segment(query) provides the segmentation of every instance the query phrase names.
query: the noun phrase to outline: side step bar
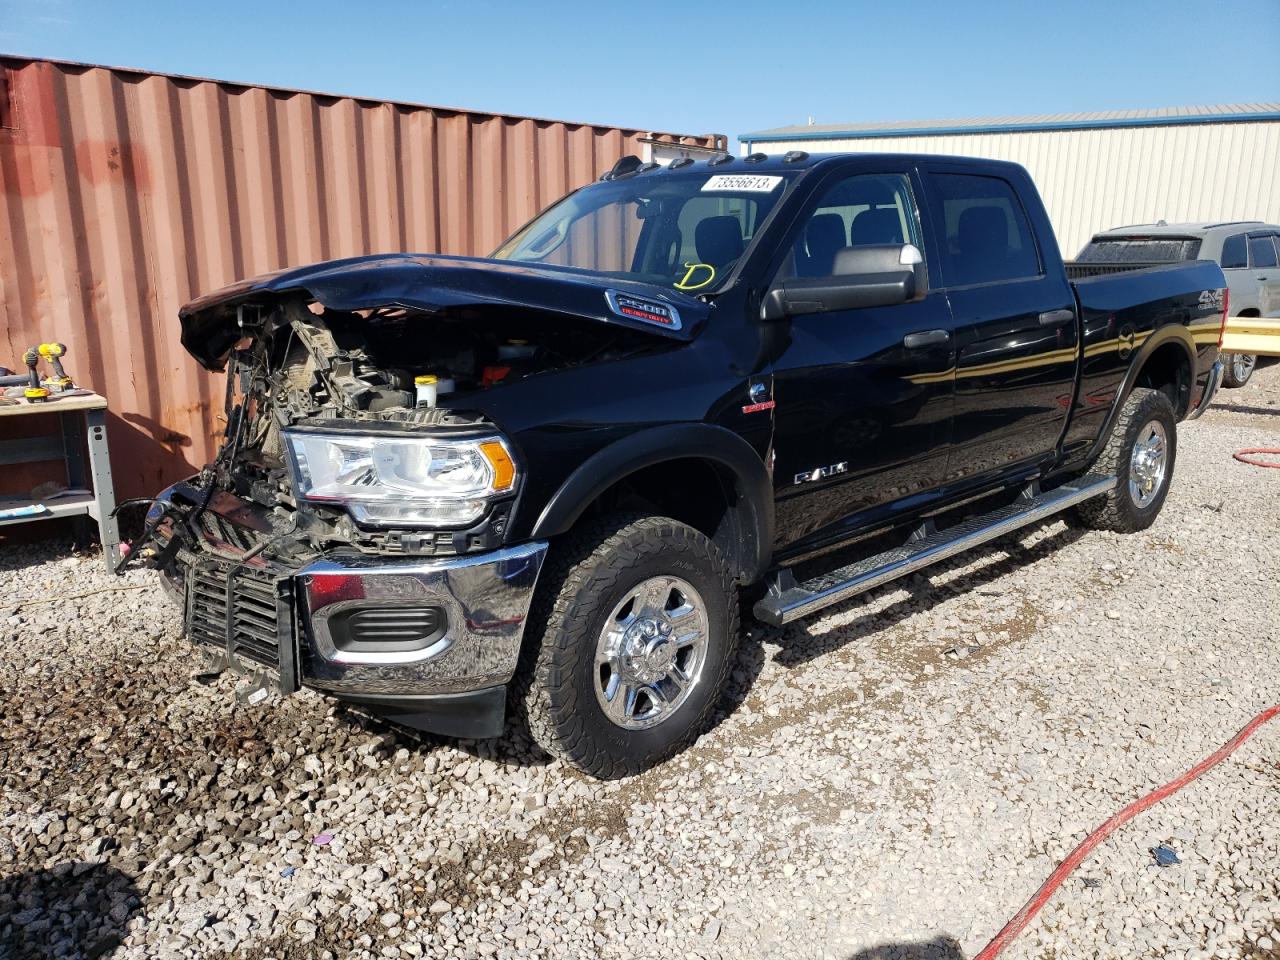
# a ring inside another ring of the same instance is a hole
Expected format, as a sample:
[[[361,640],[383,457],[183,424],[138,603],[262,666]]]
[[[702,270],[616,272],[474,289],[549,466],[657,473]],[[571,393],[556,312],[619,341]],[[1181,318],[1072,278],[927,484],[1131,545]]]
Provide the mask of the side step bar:
[[[780,627],[935,563],[1045,519],[1079,503],[1110,491],[1116,483],[1115,478],[1088,475],[1043,494],[1031,486],[1012,504],[939,531],[927,523],[904,545],[835,570],[803,583],[797,583],[789,568],[775,574],[766,596],[755,604],[754,615],[770,626]]]

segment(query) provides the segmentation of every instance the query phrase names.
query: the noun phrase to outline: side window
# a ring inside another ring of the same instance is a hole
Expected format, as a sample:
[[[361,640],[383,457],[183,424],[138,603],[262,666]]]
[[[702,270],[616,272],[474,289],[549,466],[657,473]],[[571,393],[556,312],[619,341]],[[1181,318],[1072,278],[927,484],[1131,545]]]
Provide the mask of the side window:
[[[940,252],[943,279],[947,286],[956,286],[1037,277],[1042,271],[1027,217],[1013,188],[1006,180],[995,177],[938,173],[930,175],[934,221],[943,232],[943,248]]]
[[[859,174],[837,181],[824,191],[803,227],[792,251],[793,276],[806,277],[832,276],[837,253],[848,246],[913,243],[920,248],[915,208],[911,196],[908,178],[900,174]]]
[[[1262,236],[1249,236],[1248,241],[1249,252],[1253,267],[1257,268],[1264,267],[1273,267],[1277,265],[1277,255],[1274,241],[1271,236],[1266,235]]]
[[[1220,261],[1220,266],[1224,269],[1243,268],[1247,267],[1247,260],[1246,239],[1244,234],[1236,234],[1226,238],[1223,243]]]

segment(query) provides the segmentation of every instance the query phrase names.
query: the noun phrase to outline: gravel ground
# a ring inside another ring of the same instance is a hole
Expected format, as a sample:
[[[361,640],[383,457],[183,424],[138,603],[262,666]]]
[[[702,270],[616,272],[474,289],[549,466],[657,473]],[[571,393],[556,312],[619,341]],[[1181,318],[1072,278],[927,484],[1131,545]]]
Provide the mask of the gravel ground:
[[[745,646],[721,723],[680,759],[632,780],[599,784],[541,756],[519,737],[473,744],[410,737],[307,692],[258,707],[237,703],[231,679],[200,686],[172,614],[146,573],[109,581],[94,558],[72,557],[58,544],[0,551],[0,956],[446,957],[971,958],[1085,833],[1132,799],[1185,770],[1279,697],[1280,474],[1232,462],[1237,448],[1280,443],[1280,367],[1261,370],[1247,389],[1225,392],[1204,420],[1182,427],[1175,485],[1159,523],[1137,537],[1081,533],[1055,522],[790,630],[777,642]],[[1015,958],[1118,957],[1280,957],[1280,721],[1192,786],[1120,830],[1073,876],[1005,956]],[[1150,849],[1164,843],[1182,862],[1157,868]]]

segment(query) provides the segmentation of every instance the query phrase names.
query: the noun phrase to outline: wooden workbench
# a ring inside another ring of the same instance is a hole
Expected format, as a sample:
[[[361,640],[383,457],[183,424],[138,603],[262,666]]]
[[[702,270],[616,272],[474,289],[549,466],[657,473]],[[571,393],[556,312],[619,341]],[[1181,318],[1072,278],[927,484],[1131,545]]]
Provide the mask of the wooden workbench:
[[[89,516],[98,523],[107,571],[113,571],[120,558],[120,540],[117,520],[113,515],[115,503],[105,424],[106,399],[95,394],[60,397],[56,394],[47,402],[30,403],[25,400],[0,406],[0,466],[59,460],[65,462],[68,490],[88,489],[87,493],[62,495],[44,500],[34,500],[29,497],[0,497],[0,510],[42,505],[45,509],[36,515],[0,518],[0,526],[65,517]],[[59,435],[14,439],[3,439],[5,424],[18,417],[57,414],[60,426]],[[86,445],[88,453],[87,474],[83,449]]]

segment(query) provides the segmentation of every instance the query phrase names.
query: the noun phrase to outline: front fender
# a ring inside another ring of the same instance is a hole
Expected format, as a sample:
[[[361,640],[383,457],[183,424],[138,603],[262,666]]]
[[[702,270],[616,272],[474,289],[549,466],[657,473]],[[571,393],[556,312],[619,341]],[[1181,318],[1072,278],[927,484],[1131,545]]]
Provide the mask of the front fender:
[[[738,556],[741,576],[746,583],[756,580],[768,566],[774,535],[774,515],[771,477],[762,459],[742,437],[722,427],[701,423],[684,423],[643,429],[601,450],[577,467],[546,504],[532,531],[532,539],[545,539],[567,532],[602,493],[640,469],[675,460],[694,459],[715,462],[733,478],[737,496]]]

